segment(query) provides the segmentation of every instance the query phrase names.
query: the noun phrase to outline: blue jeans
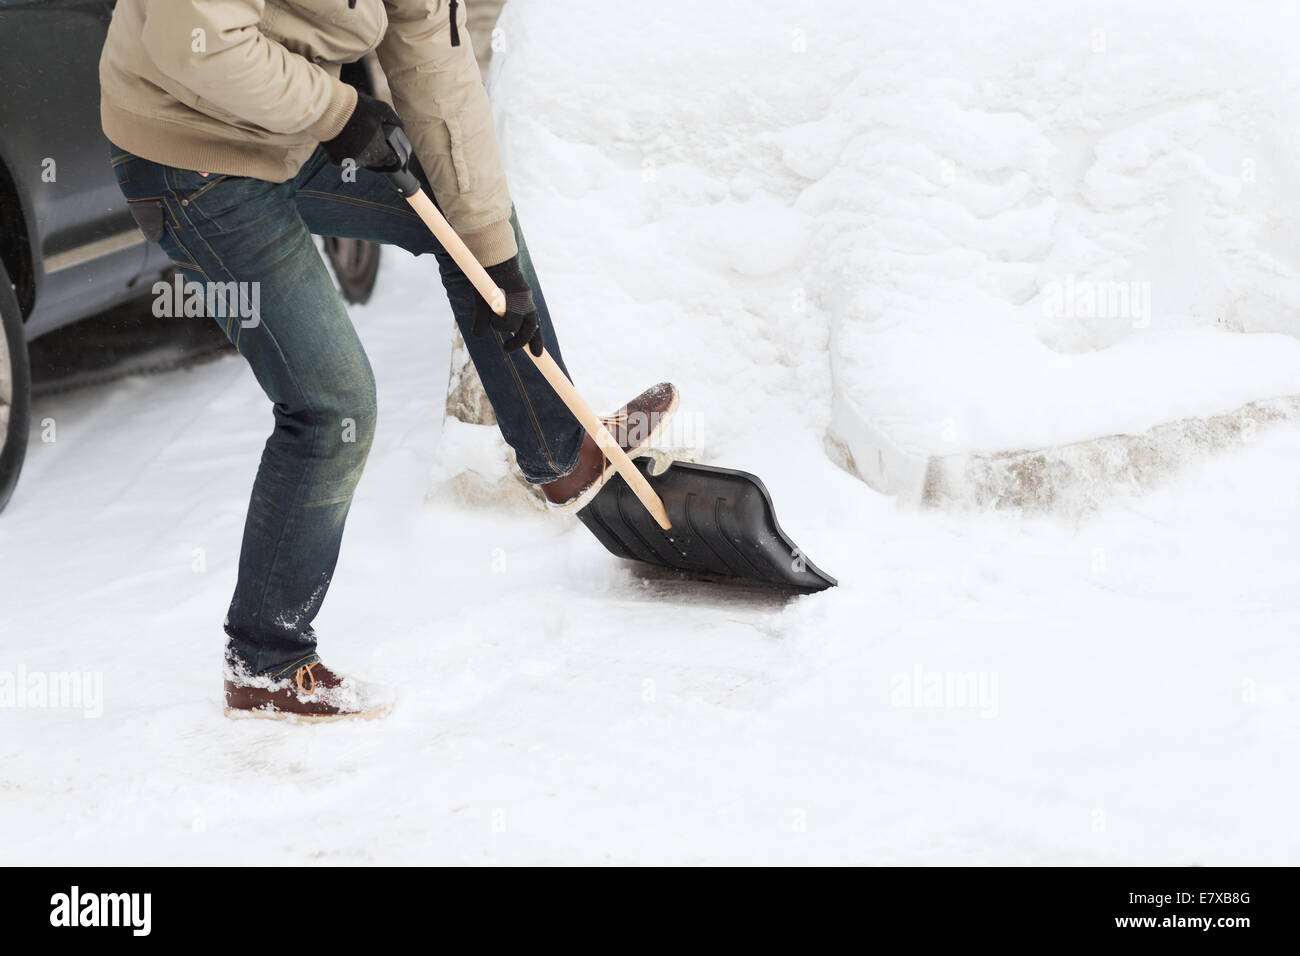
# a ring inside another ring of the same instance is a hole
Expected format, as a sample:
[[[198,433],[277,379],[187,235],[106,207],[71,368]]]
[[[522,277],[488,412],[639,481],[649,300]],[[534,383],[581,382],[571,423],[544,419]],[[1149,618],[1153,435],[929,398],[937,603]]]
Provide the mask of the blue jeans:
[[[503,352],[501,333],[472,336],[477,291],[384,175],[358,169],[349,183],[319,148],[294,178],[282,183],[190,171],[158,164],[113,146],[112,159],[118,182],[146,236],[160,243],[186,281],[244,292],[209,311],[248,363],[273,406],[274,429],[265,445],[246,520],[236,588],[225,624],[228,664],[253,674],[279,677],[317,659],[313,623],[332,580],[347,514],[372,441],[376,419],[375,379],[365,353],[311,234],[398,245],[414,254],[433,253],[453,312],[506,439],[528,481],[545,483],[575,468],[584,432],[525,354]],[[523,273],[532,286],[547,350],[563,365],[555,333],[516,218],[512,217]]]

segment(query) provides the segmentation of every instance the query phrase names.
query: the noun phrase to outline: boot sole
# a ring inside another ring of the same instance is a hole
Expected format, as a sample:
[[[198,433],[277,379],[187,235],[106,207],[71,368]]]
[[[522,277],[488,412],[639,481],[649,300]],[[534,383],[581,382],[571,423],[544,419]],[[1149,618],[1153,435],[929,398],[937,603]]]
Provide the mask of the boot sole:
[[[388,715],[394,707],[390,704],[373,710],[349,713],[310,715],[271,710],[255,710],[224,708],[224,716],[232,720],[255,719],[276,720],[291,723],[304,723],[311,724],[326,723],[350,720],[376,720]]]
[[[611,476],[619,474],[612,464],[606,466],[593,484],[573,499],[565,503],[551,506],[556,510],[566,513],[575,513],[591,502]],[[680,393],[674,388],[673,397],[668,407],[660,414],[654,427],[642,441],[625,452],[633,460],[657,439],[666,425],[676,413],[680,399]]]

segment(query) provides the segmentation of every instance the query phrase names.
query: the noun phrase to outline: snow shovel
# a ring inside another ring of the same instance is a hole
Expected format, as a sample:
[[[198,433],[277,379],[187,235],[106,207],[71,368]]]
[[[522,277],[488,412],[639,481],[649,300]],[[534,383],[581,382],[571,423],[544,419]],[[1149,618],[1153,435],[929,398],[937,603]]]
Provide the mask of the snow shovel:
[[[666,531],[651,524],[624,482],[610,480],[577,516],[610,552],[625,559],[643,561],[707,577],[745,578],[773,586],[812,592],[835,586],[837,580],[818,569],[784,533],[776,519],[768,490],[756,476],[742,471],[675,460],[658,476],[651,475],[652,458],[639,458],[636,464],[666,507],[673,529]]]
[[[663,474],[649,479],[650,459],[642,459],[642,468],[635,465],[547,352],[537,356],[523,349],[616,469],[623,482],[611,479],[577,516],[614,555],[704,575],[748,578],[771,585],[806,591],[822,590],[838,583],[807,560],[777,524],[769,494],[758,478],[745,472],[674,461]],[[400,128],[389,128],[389,142],[398,156],[401,166],[387,175],[498,316],[505,313],[506,298],[423,190],[408,168],[411,146]]]

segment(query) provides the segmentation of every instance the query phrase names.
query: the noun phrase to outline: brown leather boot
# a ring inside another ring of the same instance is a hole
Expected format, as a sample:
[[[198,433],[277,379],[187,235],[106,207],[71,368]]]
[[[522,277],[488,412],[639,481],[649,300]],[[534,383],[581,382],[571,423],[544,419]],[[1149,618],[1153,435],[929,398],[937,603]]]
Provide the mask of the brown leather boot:
[[[679,397],[676,387],[670,383],[660,383],[643,392],[610,416],[602,416],[602,422],[626,453],[634,458],[650,446],[677,409]],[[550,503],[566,511],[577,511],[590,502],[610,476],[617,473],[590,435],[585,435],[576,468],[569,474],[540,486]]]
[[[274,679],[236,674],[228,671],[225,682],[226,716],[233,718],[252,717],[312,723],[351,719],[376,719],[391,712],[394,697],[388,688],[335,673],[318,661],[297,668],[291,678]]]

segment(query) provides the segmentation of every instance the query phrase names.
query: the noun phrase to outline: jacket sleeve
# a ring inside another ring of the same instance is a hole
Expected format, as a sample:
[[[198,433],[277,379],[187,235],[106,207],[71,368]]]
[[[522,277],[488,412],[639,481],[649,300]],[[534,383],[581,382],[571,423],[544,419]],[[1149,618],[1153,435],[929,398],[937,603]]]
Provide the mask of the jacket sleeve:
[[[384,0],[390,24],[377,52],[392,93],[395,108],[401,116],[442,211],[483,265],[494,265],[515,255],[517,250],[510,218],[512,207],[496,139],[491,111],[465,23],[465,3],[457,5],[459,45],[452,45],[452,31],[448,0]]]
[[[355,108],[356,90],[327,73],[323,68],[264,35],[258,26],[264,14],[265,0],[154,0],[146,5],[141,41],[159,71],[231,115],[275,133],[305,133],[321,142],[337,135]]]

